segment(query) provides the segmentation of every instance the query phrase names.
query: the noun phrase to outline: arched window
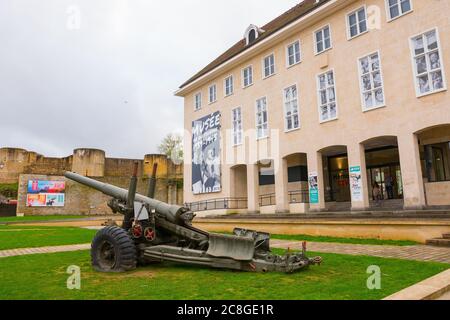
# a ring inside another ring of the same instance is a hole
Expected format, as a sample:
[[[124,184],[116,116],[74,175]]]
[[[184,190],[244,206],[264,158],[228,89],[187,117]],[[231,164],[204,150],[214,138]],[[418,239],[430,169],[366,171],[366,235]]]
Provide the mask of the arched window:
[[[257,35],[256,34],[256,30],[252,29],[252,31],[251,29],[248,35],[248,43],[252,43],[255,39],[256,40]]]
[[[246,44],[247,45],[251,44],[253,42],[257,39],[261,31],[257,26],[254,25],[250,25],[246,30],[245,34]]]

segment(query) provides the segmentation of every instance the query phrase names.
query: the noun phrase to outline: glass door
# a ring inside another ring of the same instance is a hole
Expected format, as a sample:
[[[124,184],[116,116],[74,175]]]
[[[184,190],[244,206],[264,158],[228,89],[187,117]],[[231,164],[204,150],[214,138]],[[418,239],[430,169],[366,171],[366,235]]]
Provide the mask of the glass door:
[[[373,187],[376,182],[380,188],[382,197],[382,200],[386,198],[387,191],[386,193],[385,179],[386,167],[382,168],[377,168],[371,169],[371,182],[372,180],[371,189],[371,196],[373,199]]]
[[[381,191],[382,199],[386,200],[393,199],[403,199],[403,191],[402,176],[400,166],[396,165],[397,166],[387,166],[376,168],[369,169],[370,184],[369,188],[370,192],[370,196],[373,200],[373,186],[376,181]]]

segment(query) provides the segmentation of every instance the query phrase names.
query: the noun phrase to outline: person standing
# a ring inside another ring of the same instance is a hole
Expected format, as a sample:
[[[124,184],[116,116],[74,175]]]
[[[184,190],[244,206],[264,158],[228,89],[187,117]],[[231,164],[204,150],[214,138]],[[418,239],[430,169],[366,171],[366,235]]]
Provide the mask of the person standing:
[[[375,181],[372,188],[372,192],[373,198],[375,201],[375,205],[378,207],[382,206],[381,205],[381,190],[379,184],[376,182]]]
[[[386,190],[388,195],[388,199],[390,200],[394,199],[394,185],[393,187],[394,182],[392,176],[388,175],[387,176],[385,180],[385,182]]]

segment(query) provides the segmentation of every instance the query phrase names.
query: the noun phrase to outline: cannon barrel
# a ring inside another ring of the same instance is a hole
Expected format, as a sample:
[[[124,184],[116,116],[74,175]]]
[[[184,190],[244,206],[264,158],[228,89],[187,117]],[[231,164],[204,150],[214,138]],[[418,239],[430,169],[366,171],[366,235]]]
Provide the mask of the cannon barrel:
[[[129,194],[128,190],[121,188],[92,179],[88,178],[72,172],[67,172],[63,175],[69,179],[91,188],[96,190],[121,201],[127,202]],[[171,205],[165,203],[136,193],[135,201],[147,204],[159,214],[165,217],[168,221],[178,225],[184,225],[185,221],[180,216],[187,211],[187,209],[179,206]]]

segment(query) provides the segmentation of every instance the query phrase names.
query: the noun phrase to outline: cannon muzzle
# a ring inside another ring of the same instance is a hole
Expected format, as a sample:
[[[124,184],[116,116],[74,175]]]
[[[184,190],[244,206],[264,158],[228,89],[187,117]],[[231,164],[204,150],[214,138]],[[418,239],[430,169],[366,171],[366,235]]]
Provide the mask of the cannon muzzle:
[[[180,206],[170,205],[160,201],[138,194],[136,194],[134,202],[137,202],[148,205],[150,208],[155,210],[158,215],[163,217],[168,221],[178,225],[183,226],[189,223],[189,216],[193,215],[188,213],[189,209]],[[96,190],[104,194],[112,197],[127,204],[129,197],[129,191],[125,189],[89,178],[80,175],[72,172],[67,172],[63,175],[68,179],[69,179]]]

